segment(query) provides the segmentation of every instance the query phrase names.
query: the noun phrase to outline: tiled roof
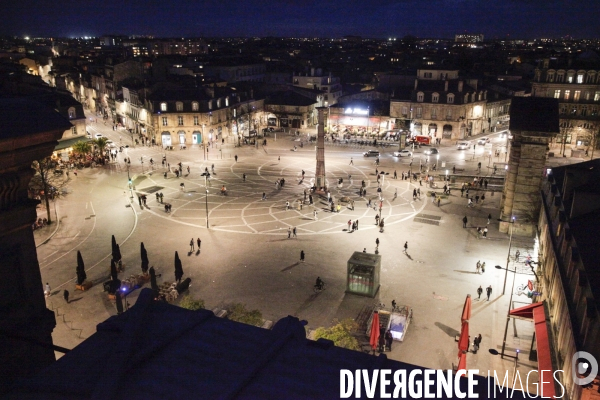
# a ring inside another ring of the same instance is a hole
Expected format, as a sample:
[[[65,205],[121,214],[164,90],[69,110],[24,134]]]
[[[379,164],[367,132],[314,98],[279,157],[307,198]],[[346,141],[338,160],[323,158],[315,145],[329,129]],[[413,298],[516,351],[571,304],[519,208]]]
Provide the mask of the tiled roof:
[[[3,122],[0,125],[0,139],[6,139],[38,133],[59,130],[66,130],[72,127],[72,125],[67,118],[61,115],[53,109],[39,102],[29,98],[23,97],[16,97],[12,98],[0,98],[0,120]]]

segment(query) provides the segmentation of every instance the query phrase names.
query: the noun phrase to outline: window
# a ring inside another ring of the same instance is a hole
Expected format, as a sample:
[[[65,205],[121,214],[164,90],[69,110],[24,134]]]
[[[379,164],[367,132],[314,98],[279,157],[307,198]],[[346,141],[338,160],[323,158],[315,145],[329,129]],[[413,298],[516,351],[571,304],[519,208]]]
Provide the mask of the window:
[[[176,111],[183,111],[183,103],[181,102],[176,102]]]
[[[194,116],[193,119],[193,124],[196,126],[200,125],[199,124],[199,118],[198,116]]]
[[[438,93],[434,93],[432,96],[432,101],[433,103],[437,103],[439,100],[439,95]]]
[[[595,73],[591,71],[589,73],[588,71],[586,83],[594,83],[595,77]]]
[[[183,116],[178,116],[178,125],[181,126],[183,125]]]
[[[597,107],[591,107],[590,111],[590,115],[592,116],[596,116],[598,115],[598,111]]]
[[[569,83],[573,83],[573,77],[570,73],[567,78],[567,82]]]
[[[554,92],[554,98],[559,99],[560,97],[561,91],[560,89],[556,89]]]
[[[168,125],[168,121],[167,117],[162,117],[162,126],[166,126]]]
[[[547,82],[553,82],[554,80],[554,71],[548,71],[547,76]]]
[[[407,117],[408,115],[408,107],[404,106],[403,106],[401,110],[401,113],[403,117]]]
[[[424,74],[424,78],[432,78],[432,73],[430,72],[425,72]]]
[[[160,106],[160,111],[162,111],[166,112],[167,110],[167,103],[161,103]]]
[[[566,109],[567,111],[566,105],[561,105],[560,108],[559,113],[562,115],[566,114]]]
[[[74,125],[71,129],[72,135],[75,136],[77,135],[77,130],[75,126]]]
[[[446,118],[447,120],[451,120],[452,118],[452,109],[450,108],[449,107],[446,111]]]
[[[594,101],[600,101],[600,91],[596,91],[594,97]]]
[[[452,94],[448,94],[447,98],[447,102],[451,104],[454,103],[454,95]]]
[[[437,108],[432,108],[431,111],[431,119],[437,119]]]
[[[416,118],[422,118],[422,107],[417,107],[416,110]]]
[[[569,100],[570,94],[570,90],[565,90],[564,95],[564,100]]]
[[[574,94],[573,99],[575,102],[579,101],[580,97],[581,91],[577,90],[573,92],[575,93]]]
[[[221,99],[217,99],[217,108],[220,108],[221,106]]]
[[[420,92],[417,95],[417,101],[419,102],[423,102],[424,98],[424,93]]]
[[[584,75],[582,74],[578,74],[577,77],[577,83],[581,83],[579,84],[583,83],[583,81]]]
[[[212,100],[209,100],[208,103],[208,109],[211,110],[212,110]]]
[[[68,112],[69,118],[74,118],[76,117],[76,113],[75,108],[72,107],[68,109]]]
[[[225,100],[225,106],[228,107],[229,105],[229,97],[226,97]]]
[[[557,75],[556,82],[560,82],[560,83],[564,81],[564,72],[559,72]]]
[[[574,116],[575,115],[577,114],[577,107],[573,107],[570,112],[570,114]]]
[[[587,105],[582,105],[581,108],[581,116],[587,116]]]
[[[192,111],[199,111],[199,103],[197,102],[192,102]]]

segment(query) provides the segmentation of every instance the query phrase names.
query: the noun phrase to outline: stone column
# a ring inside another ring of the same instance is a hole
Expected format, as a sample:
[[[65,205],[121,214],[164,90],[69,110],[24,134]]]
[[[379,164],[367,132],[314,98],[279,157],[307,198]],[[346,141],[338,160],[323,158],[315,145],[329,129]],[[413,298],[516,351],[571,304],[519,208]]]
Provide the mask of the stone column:
[[[46,307],[32,226],[37,219],[36,208],[40,201],[28,199],[28,184],[34,173],[32,162],[50,156],[63,132],[73,126],[69,121],[55,111],[36,102],[16,98],[0,99],[0,119],[10,122],[0,138],[0,272],[0,336],[2,340],[2,354],[0,366],[0,397],[16,378],[24,378],[36,373],[55,361],[51,334],[55,325],[55,313]]]
[[[541,201],[540,193],[547,154],[547,147],[552,135],[541,132],[531,132],[511,131],[514,137],[512,142],[501,203],[500,232],[509,233],[510,220],[514,218],[513,234],[531,236],[535,233],[535,228],[538,220]]]
[[[317,107],[318,116],[317,135],[316,169],[315,180],[315,184],[318,190],[322,188],[326,189],[325,164],[324,153],[324,144],[325,138],[324,125],[325,113],[327,109],[326,107]]]

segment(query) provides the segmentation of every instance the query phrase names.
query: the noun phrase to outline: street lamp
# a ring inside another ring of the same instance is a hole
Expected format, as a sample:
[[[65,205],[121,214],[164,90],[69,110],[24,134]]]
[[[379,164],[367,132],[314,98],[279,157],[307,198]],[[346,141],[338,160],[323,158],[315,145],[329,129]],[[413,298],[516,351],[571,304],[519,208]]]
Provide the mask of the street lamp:
[[[206,189],[205,203],[206,209],[206,228],[209,229],[209,220],[208,205],[207,200],[209,191]]]
[[[509,245],[507,257],[506,268],[502,295],[506,294],[505,293],[508,269],[510,259],[510,255],[512,240],[512,238],[514,230],[514,223],[515,219],[514,215],[511,219],[511,229],[509,241]],[[511,296],[512,298],[512,294],[511,292]]]

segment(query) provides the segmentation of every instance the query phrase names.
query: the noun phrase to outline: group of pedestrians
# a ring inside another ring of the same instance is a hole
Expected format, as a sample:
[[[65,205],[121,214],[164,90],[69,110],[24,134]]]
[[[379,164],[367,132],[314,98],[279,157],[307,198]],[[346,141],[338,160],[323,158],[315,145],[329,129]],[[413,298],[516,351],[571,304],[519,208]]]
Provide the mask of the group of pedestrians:
[[[358,229],[359,220],[358,219],[354,221],[350,220],[348,220],[348,231],[351,233]]]
[[[195,250],[194,246],[195,242],[193,238],[191,238],[190,243],[190,253],[194,252]],[[201,240],[202,239],[198,238],[196,239],[197,249],[199,252],[201,248]]]
[[[291,237],[297,238],[297,228],[295,227],[294,226],[292,230],[292,228],[288,227],[287,234],[288,239],[293,238]]]
[[[484,290],[486,290],[487,300],[488,302],[490,299],[490,297],[492,293],[492,286],[490,285]],[[478,300],[480,300],[483,290],[482,286],[480,285],[477,290],[478,296]]]

